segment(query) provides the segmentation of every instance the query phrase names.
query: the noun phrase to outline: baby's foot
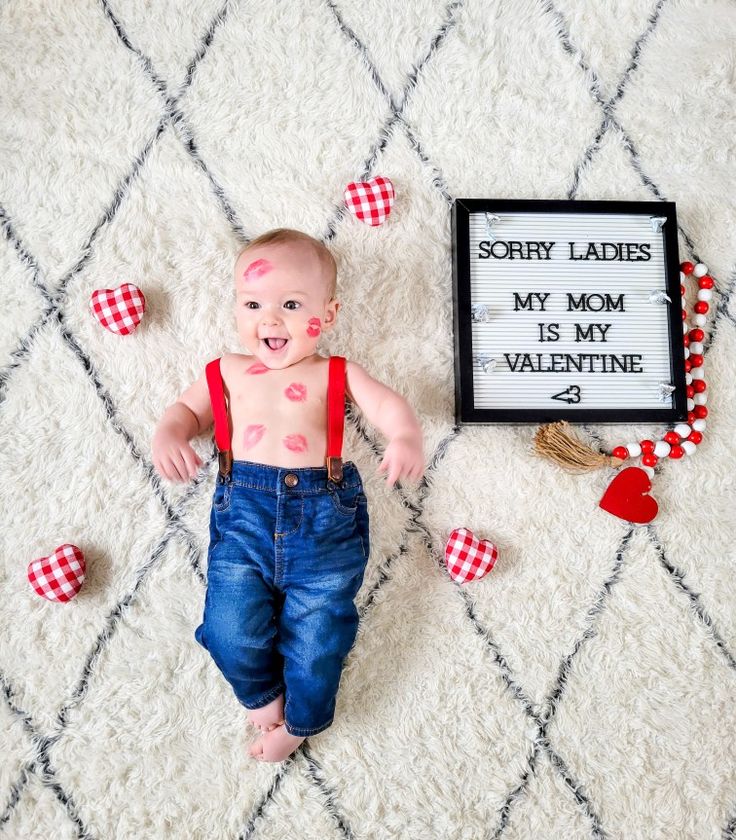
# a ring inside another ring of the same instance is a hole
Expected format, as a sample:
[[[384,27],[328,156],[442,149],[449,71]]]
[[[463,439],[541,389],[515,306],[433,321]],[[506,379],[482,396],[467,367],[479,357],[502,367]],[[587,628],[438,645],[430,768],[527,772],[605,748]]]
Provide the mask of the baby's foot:
[[[254,727],[264,732],[269,731],[284,723],[283,711],[284,705],[283,693],[267,705],[257,709],[249,710],[248,719]]]
[[[289,734],[284,725],[280,725],[257,739],[251,746],[249,750],[251,756],[261,761],[278,762],[283,761],[291,755],[303,741],[305,737],[299,737]]]

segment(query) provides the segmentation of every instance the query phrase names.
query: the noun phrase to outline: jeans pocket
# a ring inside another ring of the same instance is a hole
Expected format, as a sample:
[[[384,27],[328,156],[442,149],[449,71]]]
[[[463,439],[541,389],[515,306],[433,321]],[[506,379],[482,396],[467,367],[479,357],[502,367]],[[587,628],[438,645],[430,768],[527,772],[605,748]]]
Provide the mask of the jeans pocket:
[[[356,487],[344,488],[337,487],[329,489],[329,496],[336,511],[344,516],[355,516],[360,501],[367,501],[360,485]]]
[[[215,487],[213,498],[213,509],[219,513],[226,512],[230,508],[232,496],[232,482],[218,482]]]

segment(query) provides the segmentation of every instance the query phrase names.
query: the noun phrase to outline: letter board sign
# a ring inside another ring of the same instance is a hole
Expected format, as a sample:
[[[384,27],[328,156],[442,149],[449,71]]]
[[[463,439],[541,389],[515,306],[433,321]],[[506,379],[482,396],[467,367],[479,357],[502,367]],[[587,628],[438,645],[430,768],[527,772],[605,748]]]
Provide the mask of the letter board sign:
[[[675,203],[663,202],[572,201],[457,199],[452,209],[456,414],[458,423],[547,422],[563,419],[573,422],[673,421],[686,418],[684,353]]]

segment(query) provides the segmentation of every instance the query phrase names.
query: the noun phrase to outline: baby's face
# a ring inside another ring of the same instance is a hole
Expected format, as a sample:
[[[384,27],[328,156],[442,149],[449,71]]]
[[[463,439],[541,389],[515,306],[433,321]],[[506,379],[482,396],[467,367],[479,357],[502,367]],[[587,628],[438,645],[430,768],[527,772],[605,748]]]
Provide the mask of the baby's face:
[[[235,267],[236,300],[235,309],[238,334],[243,346],[271,369],[284,369],[315,353],[321,332],[333,326],[339,306],[335,299],[329,300],[327,283],[322,266],[317,256],[308,245],[300,243],[280,243],[276,245],[257,246],[240,255]],[[265,339],[277,339],[269,343]]]

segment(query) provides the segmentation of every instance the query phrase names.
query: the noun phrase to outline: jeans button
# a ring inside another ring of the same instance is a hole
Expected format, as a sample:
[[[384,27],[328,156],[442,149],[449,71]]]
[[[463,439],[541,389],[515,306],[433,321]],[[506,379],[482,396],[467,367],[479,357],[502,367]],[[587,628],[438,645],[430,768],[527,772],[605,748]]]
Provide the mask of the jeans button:
[[[293,473],[289,473],[284,477],[284,481],[287,486],[293,488],[298,484],[298,476]]]

